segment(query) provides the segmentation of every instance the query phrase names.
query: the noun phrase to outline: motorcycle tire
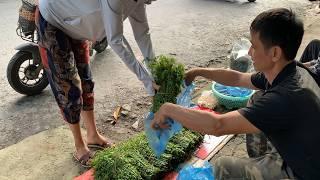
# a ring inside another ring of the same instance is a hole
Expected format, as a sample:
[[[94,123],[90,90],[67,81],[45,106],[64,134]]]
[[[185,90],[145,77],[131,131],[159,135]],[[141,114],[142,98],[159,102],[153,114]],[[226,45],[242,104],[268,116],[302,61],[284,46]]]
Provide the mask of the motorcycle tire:
[[[247,0],[250,2],[255,2],[257,0]]]
[[[108,44],[107,40],[105,37],[102,41],[98,42],[95,43],[92,48],[98,53],[100,53],[104,51],[105,51],[106,47],[107,49]]]
[[[37,81],[33,84],[28,84],[24,82],[23,81],[19,75],[19,71],[21,74],[21,72],[20,68],[23,63],[32,59],[32,53],[30,52],[22,51],[18,51],[11,59],[8,65],[7,70],[7,78],[10,85],[16,92],[29,96],[39,94],[46,88],[49,83],[46,74],[44,70],[42,70],[42,77]],[[30,66],[36,67],[36,65],[32,65]],[[38,75],[39,76],[40,72]]]

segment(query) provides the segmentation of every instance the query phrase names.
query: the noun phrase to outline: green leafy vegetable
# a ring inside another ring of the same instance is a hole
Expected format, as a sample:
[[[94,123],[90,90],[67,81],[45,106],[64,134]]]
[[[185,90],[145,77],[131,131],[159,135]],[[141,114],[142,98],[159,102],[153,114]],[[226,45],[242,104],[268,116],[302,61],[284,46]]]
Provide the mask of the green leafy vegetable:
[[[94,175],[96,180],[130,179],[134,180],[147,179],[160,179],[168,172],[176,168],[180,163],[185,161],[186,158],[190,156],[202,141],[203,137],[201,134],[193,132],[189,130],[184,129],[169,140],[166,151],[158,159],[149,146],[144,132],[139,134],[132,138],[119,144],[115,147],[109,148],[97,154],[93,161],[93,168],[96,170]],[[184,65],[177,63],[175,59],[163,56],[159,56],[149,66],[157,84],[160,85],[160,89],[154,97],[153,103],[152,112],[156,112],[164,102],[176,103],[176,96],[180,93],[184,76]]]
[[[181,92],[182,83],[184,78],[184,68],[183,64],[177,63],[175,59],[173,58],[161,55],[157,57],[155,61],[150,64],[149,67],[154,78],[156,83],[160,86],[159,90],[156,94],[153,99],[153,105],[151,111],[154,112],[158,111],[161,105],[166,102],[176,103],[176,99],[177,95]]]
[[[203,140],[203,135],[185,129],[173,137],[172,137],[167,146],[167,150],[157,159],[148,144],[145,134],[141,133],[130,139],[117,145],[117,146],[107,149],[97,154],[93,162],[93,166],[95,170],[95,174],[94,175],[96,180],[115,179],[131,179],[135,180],[146,179],[160,179],[168,172],[173,170],[188,157],[189,157]]]

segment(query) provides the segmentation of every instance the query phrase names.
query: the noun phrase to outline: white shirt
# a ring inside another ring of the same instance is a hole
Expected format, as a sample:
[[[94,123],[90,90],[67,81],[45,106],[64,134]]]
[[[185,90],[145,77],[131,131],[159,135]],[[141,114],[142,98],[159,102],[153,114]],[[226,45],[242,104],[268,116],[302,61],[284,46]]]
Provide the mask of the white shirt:
[[[128,16],[134,33],[135,38],[142,53],[145,59],[154,59],[154,53],[149,32],[149,28],[146,16],[146,12],[144,0],[61,0],[39,0],[39,9],[42,16],[50,23],[64,32],[73,39],[97,41],[101,40],[106,36],[111,47],[119,56],[131,71],[137,75],[138,79],[142,81],[149,95],[154,95],[154,90],[152,86],[153,79],[152,77],[142,63],[137,60],[127,41],[123,35],[123,22]]]

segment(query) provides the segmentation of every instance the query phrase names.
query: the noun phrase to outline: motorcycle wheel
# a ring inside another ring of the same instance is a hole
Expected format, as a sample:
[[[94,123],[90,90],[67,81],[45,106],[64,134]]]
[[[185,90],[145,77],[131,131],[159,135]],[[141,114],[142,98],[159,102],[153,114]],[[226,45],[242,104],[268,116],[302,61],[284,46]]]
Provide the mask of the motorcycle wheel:
[[[38,74],[36,71],[37,67],[41,66],[38,64],[34,64],[33,58],[32,57],[32,53],[24,51],[18,51],[11,59],[8,65],[7,70],[7,78],[10,85],[13,89],[19,93],[27,95],[35,95],[41,93],[44,88],[46,88],[49,83],[45,72],[42,68]]]
[[[100,53],[104,51],[107,47],[108,45],[107,38],[102,39],[104,40],[94,43],[94,44],[92,48],[98,53]]]
[[[250,2],[255,2],[257,0],[247,0]]]

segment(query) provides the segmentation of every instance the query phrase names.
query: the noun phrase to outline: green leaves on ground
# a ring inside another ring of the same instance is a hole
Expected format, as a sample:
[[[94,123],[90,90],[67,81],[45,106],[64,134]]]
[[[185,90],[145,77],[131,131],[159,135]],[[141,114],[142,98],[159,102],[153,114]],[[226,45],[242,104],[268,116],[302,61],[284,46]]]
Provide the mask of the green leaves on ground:
[[[93,162],[93,166],[95,170],[95,174],[94,175],[96,180],[103,180],[107,179],[110,180],[115,179],[120,180],[131,179],[129,180],[152,179],[160,179],[168,172],[173,170],[188,157],[189,157],[203,140],[203,136],[197,133],[185,129],[173,137],[172,137],[167,146],[167,151],[157,159],[148,144],[145,134],[141,133],[130,139],[117,145],[117,146],[107,149],[97,154]]]

